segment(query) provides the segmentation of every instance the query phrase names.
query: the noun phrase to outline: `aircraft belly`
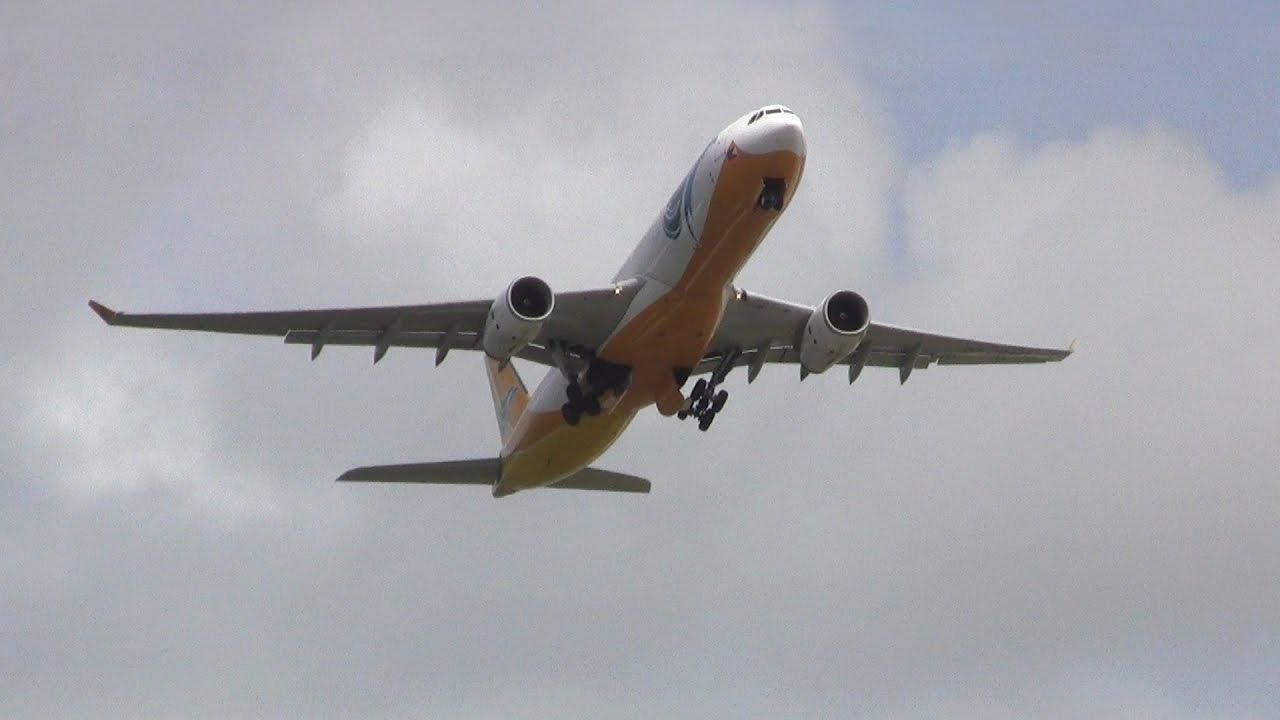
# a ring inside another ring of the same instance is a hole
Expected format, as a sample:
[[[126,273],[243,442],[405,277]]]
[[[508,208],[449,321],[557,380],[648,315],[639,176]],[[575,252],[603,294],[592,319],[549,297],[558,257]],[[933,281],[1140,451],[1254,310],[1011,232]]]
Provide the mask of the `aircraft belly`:
[[[740,153],[722,165],[695,240],[691,231],[673,239],[651,268],[660,290],[639,293],[619,328],[599,350],[600,358],[637,369],[651,365],[667,372],[676,367],[694,367],[701,359],[723,315],[727,288],[780,214],[755,207],[765,176],[786,179],[788,202],[803,171],[804,159],[788,151],[756,156]]]
[[[541,426],[540,438],[503,455],[501,477],[494,494],[502,495],[521,490],[545,486],[558,481],[586,467],[607,450],[625,430],[638,410],[619,407],[610,412],[592,417],[584,417],[576,427],[567,425],[559,413],[539,413],[534,425]]]
[[[500,495],[554,483],[589,465],[616,441],[640,409],[653,404],[660,395],[674,391],[673,369],[693,367],[701,360],[721,320],[731,282],[780,214],[755,207],[764,177],[786,178],[788,201],[803,169],[803,158],[786,151],[757,156],[741,153],[726,161],[716,181],[697,240],[692,233],[674,233],[662,251],[650,255],[645,282],[616,331],[596,352],[601,359],[632,368],[631,382],[626,392],[600,415],[583,417],[577,426],[568,426],[559,410],[566,397],[567,381],[555,370],[548,372],[503,447],[502,476],[494,494]],[[653,238],[645,238],[649,248],[654,248]]]
[[[648,277],[668,287],[676,286],[691,262],[697,249],[697,244],[690,233],[684,233],[678,238],[669,241],[648,269]]]

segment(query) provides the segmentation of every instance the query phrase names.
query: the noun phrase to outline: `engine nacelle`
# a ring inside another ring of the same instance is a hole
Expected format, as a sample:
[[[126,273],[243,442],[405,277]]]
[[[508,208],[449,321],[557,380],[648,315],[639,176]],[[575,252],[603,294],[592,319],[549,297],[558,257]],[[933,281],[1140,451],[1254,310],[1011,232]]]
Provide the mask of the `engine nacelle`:
[[[821,373],[853,352],[865,337],[869,323],[869,309],[865,300],[853,291],[844,290],[833,293],[813,311],[804,329],[800,349],[800,364],[808,372]]]
[[[489,356],[498,360],[507,360],[514,356],[538,335],[543,323],[550,315],[554,308],[554,294],[547,283],[535,276],[526,276],[513,281],[503,293],[493,302],[487,317],[482,339],[483,350]]]

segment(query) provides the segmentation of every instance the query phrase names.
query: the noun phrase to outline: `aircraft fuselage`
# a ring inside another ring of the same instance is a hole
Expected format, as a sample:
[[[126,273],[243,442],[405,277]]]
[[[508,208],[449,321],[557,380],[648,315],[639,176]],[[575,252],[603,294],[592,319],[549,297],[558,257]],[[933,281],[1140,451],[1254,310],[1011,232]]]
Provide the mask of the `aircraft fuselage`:
[[[736,120],[707,145],[656,220],[614,278],[615,282],[636,281],[642,285],[623,319],[597,352],[598,359],[631,369],[629,383],[621,396],[607,396],[604,410],[571,426],[560,413],[570,383],[558,369],[547,372],[503,446],[501,479],[493,490],[496,496],[553,483],[589,465],[615,442],[639,411],[655,402],[664,414],[673,414],[683,400],[675,371],[694,368],[704,356],[725,311],[734,279],[789,203],[801,179],[806,160],[803,127],[795,115],[781,106],[770,106]]]

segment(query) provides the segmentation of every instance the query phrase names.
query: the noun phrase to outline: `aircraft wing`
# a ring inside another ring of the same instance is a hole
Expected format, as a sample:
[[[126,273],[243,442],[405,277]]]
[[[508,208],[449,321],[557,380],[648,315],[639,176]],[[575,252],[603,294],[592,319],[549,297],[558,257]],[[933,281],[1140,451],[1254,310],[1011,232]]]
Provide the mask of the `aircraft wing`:
[[[375,347],[375,363],[392,347],[436,348],[437,365],[450,349],[477,350],[491,300],[416,305],[254,312],[142,314],[118,312],[92,300],[89,305],[108,325],[284,337],[285,343],[310,345],[313,360],[326,345],[358,345]],[[639,285],[635,283],[623,283],[606,288],[555,294],[555,307],[538,336],[516,357],[554,366],[550,343],[557,340],[566,347],[594,349],[604,342],[624,315]]]
[[[849,368],[851,383],[865,366],[898,368],[903,383],[913,370],[926,368],[933,364],[954,365],[1041,363],[1061,361],[1072,353],[1073,348],[1061,349],[1020,346],[943,335],[872,322],[859,348],[839,363]],[[710,372],[730,356],[733,366],[749,366],[749,379],[753,380],[765,363],[798,364],[799,354],[796,345],[814,308],[739,291],[730,300],[721,324],[705,357],[694,372]]]

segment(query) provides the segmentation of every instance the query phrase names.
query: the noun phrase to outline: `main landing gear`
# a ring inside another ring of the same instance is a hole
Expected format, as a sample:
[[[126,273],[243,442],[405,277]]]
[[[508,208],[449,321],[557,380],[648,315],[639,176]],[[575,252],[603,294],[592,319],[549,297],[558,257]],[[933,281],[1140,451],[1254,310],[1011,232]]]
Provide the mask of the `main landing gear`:
[[[716,416],[726,403],[728,398],[727,390],[717,390],[704,379],[699,379],[695,385],[689,399],[689,407],[678,412],[677,417],[683,420],[691,416],[698,419],[698,429],[704,432],[709,429]]]
[[[572,378],[567,390],[567,402],[562,405],[562,415],[568,425],[575,426],[579,424],[583,415],[596,416],[602,411],[598,395],[585,395],[576,378]]]
[[[677,417],[682,420],[691,416],[698,419],[698,429],[704,432],[708,430],[717,415],[727,402],[728,396],[727,390],[717,388],[732,368],[737,357],[737,353],[729,353],[723,357],[708,379],[699,379],[692,388],[685,407],[677,413]]]
[[[607,392],[613,391],[619,397],[626,391],[631,379],[631,371],[629,367],[608,362],[592,357],[582,373],[568,374],[568,386],[566,392],[566,400],[561,409],[563,418],[568,425],[575,426],[579,424],[583,416],[596,416],[602,413],[601,397]]]

